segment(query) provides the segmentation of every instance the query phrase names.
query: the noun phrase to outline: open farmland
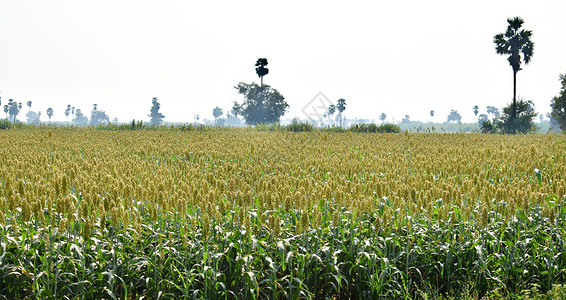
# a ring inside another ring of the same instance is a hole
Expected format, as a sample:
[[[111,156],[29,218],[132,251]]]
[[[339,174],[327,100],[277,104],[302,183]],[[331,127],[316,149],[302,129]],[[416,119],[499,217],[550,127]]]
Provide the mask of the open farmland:
[[[190,131],[172,130],[112,131],[89,128],[34,128],[0,131],[0,294],[8,298],[159,298],[232,298],[295,299],[299,298],[456,297],[508,296],[535,288],[541,293],[566,282],[565,230],[566,158],[561,135],[383,134],[258,132],[250,129]]]

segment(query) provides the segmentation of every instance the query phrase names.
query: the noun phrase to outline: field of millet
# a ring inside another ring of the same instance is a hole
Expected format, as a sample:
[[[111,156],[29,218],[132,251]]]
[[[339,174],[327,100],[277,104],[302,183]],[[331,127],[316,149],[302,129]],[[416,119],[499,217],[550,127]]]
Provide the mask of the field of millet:
[[[451,298],[513,297],[534,291],[541,295],[566,283],[565,220],[566,158],[562,135],[402,134],[257,132],[251,129],[214,129],[197,131],[165,130],[114,131],[89,128],[31,128],[0,131],[0,299],[62,299],[66,298],[107,299],[169,298],[244,299]]]

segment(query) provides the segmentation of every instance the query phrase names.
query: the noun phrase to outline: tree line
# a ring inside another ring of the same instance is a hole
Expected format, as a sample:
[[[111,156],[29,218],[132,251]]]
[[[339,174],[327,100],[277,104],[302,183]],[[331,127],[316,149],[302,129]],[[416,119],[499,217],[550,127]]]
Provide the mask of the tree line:
[[[530,64],[534,53],[534,43],[532,39],[532,31],[523,29],[524,20],[518,17],[507,19],[508,26],[505,32],[497,34],[493,37],[496,53],[500,55],[506,55],[513,72],[513,100],[509,105],[500,109],[493,106],[487,106],[486,110],[487,114],[479,114],[479,107],[476,105],[472,108],[476,121],[481,127],[482,132],[491,133],[495,132],[514,133],[522,133],[533,131],[535,127],[533,119],[538,115],[536,111],[532,100],[517,99],[517,75],[524,65]],[[215,125],[226,125],[226,121],[239,121],[238,116],[242,117],[248,125],[279,123],[281,118],[289,109],[289,105],[282,94],[274,88],[264,83],[264,78],[269,72],[267,58],[259,58],[255,64],[255,70],[260,80],[260,84],[240,82],[234,88],[245,99],[241,102],[234,101],[231,111],[227,115],[226,119],[219,124],[219,119],[225,112],[217,105],[212,112]],[[68,105],[64,111],[67,123],[70,115],[73,124],[81,126],[106,124],[110,122],[108,115],[94,104],[89,118],[73,106]],[[562,87],[559,95],[553,98],[550,105],[552,111],[546,116],[564,131],[566,127],[566,74],[560,76]],[[346,100],[342,98],[329,106],[322,117],[334,127],[338,121],[340,128],[343,124],[343,113],[346,108]],[[7,119],[12,122],[17,122],[23,107],[22,103],[9,99],[3,108]],[[149,116],[151,125],[161,125],[165,117],[160,111],[160,105],[158,99],[154,96]],[[32,101],[28,101],[27,123],[39,125],[41,113],[31,111]],[[451,110],[447,118],[447,122],[461,122],[461,116],[457,110]],[[46,111],[50,122],[54,111],[50,106]],[[406,123],[411,122],[409,114],[400,121]],[[387,116],[383,113],[378,117],[383,124]],[[431,109],[430,114],[431,118],[435,116],[435,111]],[[200,118],[196,114],[195,122]],[[337,111],[337,118],[333,118]]]

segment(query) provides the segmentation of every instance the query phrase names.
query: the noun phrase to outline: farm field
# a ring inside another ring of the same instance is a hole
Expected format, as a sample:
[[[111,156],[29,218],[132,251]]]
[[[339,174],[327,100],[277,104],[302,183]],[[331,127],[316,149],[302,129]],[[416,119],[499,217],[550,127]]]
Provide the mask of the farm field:
[[[395,134],[307,132],[263,132],[250,129],[213,129],[200,131],[162,130],[115,131],[86,128],[33,128],[0,132],[0,299],[55,299],[74,298],[97,299],[179,298],[232,299],[285,299],[466,298],[530,296],[563,291],[566,278],[565,222],[566,153],[563,135],[507,135],[407,133]]]

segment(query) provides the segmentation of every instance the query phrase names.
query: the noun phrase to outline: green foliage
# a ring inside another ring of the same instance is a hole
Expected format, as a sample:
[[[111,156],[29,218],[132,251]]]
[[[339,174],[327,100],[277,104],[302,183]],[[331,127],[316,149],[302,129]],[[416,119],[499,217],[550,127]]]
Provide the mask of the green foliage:
[[[534,120],[538,115],[534,108],[534,104],[531,100],[527,101],[521,99],[516,102],[516,116],[514,120],[512,115],[513,111],[513,103],[511,103],[506,107],[504,107],[501,116],[497,119],[496,126],[501,132],[509,134],[534,132],[536,128]]]
[[[358,124],[354,125],[349,128],[349,131],[354,132],[380,133],[398,133],[401,131],[399,126],[398,126],[394,124],[386,123],[388,124],[377,125],[373,123],[367,124],[363,123],[365,124]]]
[[[269,69],[264,66],[268,66],[268,62],[266,58],[259,58],[256,62],[255,67],[256,65],[256,73],[260,78],[262,83],[263,77],[269,73]]]
[[[392,202],[377,198],[382,208],[358,216],[338,208],[339,216],[333,219],[335,208],[330,205],[313,207],[309,210],[277,210],[267,212],[281,230],[276,234],[260,221],[261,210],[252,210],[242,215],[249,222],[247,231],[238,222],[237,212],[223,212],[207,225],[195,207],[190,208],[191,213],[181,218],[159,213],[155,221],[145,218],[143,227],[124,227],[105,218],[89,224],[79,220],[64,233],[58,233],[49,227],[37,227],[32,223],[21,222],[19,215],[7,216],[0,228],[0,236],[3,240],[0,258],[0,293],[8,298],[139,298],[176,297],[219,298],[229,295],[234,298],[326,298],[355,299],[434,297],[494,298],[522,296],[526,299],[547,299],[554,295],[564,295],[564,288],[557,285],[566,283],[564,248],[562,242],[566,217],[562,201],[557,204],[560,209],[554,223],[543,217],[542,208],[534,208],[507,219],[503,211],[504,203],[494,202],[489,224],[484,228],[474,219],[463,219],[458,211],[452,211],[453,221],[431,221],[426,213],[403,217],[382,213],[392,207]],[[313,218],[315,211],[320,217],[320,226],[297,231],[298,221]],[[60,219],[47,219],[56,226]],[[90,226],[85,234],[84,226]]]
[[[520,70],[522,61],[524,61],[525,65],[529,63],[532,57],[534,49],[534,44],[531,40],[533,31],[521,29],[524,22],[524,20],[519,17],[515,17],[507,19],[508,25],[506,32],[498,34],[494,36],[494,42],[496,45],[496,53],[502,55],[509,55],[508,60],[509,63],[512,67],[515,73]],[[522,60],[521,59],[521,53],[522,55]]]
[[[0,130],[8,129],[11,128],[11,122],[7,119],[0,119]]]
[[[378,132],[383,133],[400,133],[400,127],[394,124],[390,123],[386,123],[379,126],[378,127]]]
[[[77,109],[75,113],[75,117],[72,121],[74,125],[79,126],[87,126],[89,121],[87,117],[82,113],[81,109]],[[49,110],[48,113],[49,115]],[[51,113],[52,115],[52,110]]]
[[[492,133],[496,133],[496,129],[494,125],[490,120],[485,120],[481,125],[481,132],[485,134]]]
[[[217,106],[213,110],[213,115],[215,119],[215,120],[223,114],[223,110]]]
[[[285,125],[285,130],[295,132],[309,132],[314,130],[313,126],[307,122],[294,122],[290,124],[286,126]]]
[[[150,123],[154,126],[158,126],[162,123],[165,116],[159,112],[160,108],[160,105],[157,98],[155,96],[152,100],[152,105],[149,116],[151,118]]]
[[[461,116],[458,112],[457,110],[451,110],[451,111],[447,118],[447,122],[461,122]]]
[[[234,101],[233,111],[238,115],[243,116],[247,124],[252,125],[263,123],[277,123],[280,119],[287,111],[289,106],[282,95],[279,92],[268,85],[259,86],[255,82],[250,84],[241,82],[235,87],[238,91],[238,93],[244,96],[244,102],[240,104]]]
[[[562,75],[561,73],[560,78],[561,84],[562,86],[559,95],[554,97],[551,102],[551,112],[550,114],[553,119],[557,121],[562,131],[566,131],[566,74]]]

